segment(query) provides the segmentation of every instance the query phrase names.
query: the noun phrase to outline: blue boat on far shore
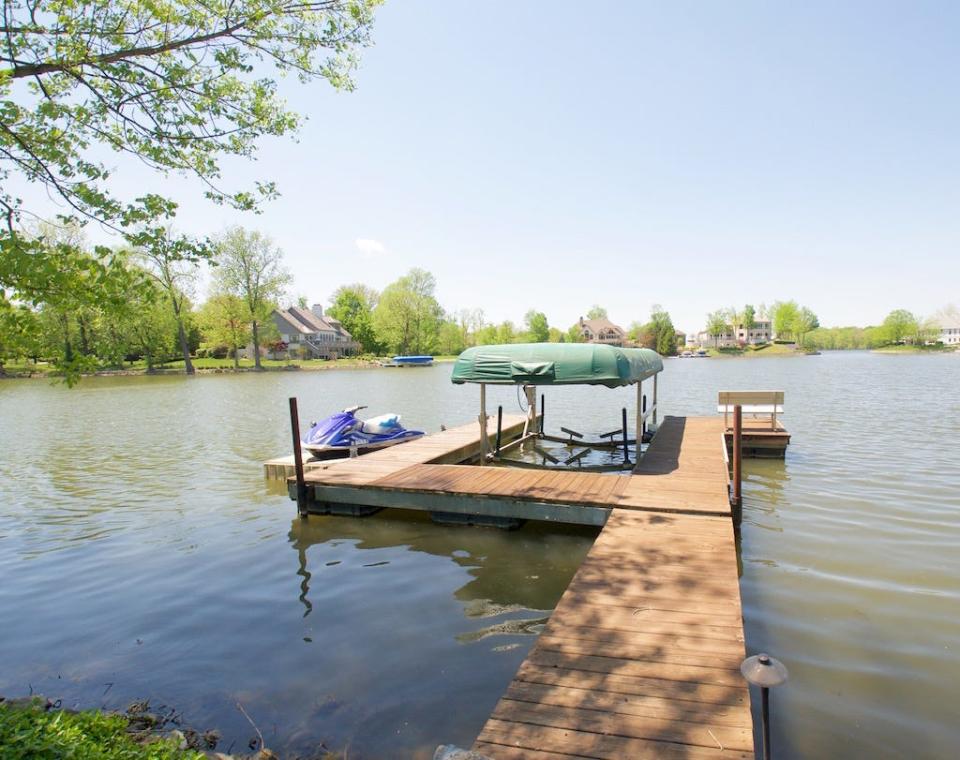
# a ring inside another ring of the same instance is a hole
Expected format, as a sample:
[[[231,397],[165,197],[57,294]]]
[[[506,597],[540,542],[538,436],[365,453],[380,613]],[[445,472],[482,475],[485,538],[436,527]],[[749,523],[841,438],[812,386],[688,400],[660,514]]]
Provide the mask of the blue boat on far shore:
[[[402,367],[431,366],[433,362],[433,357],[428,355],[413,355],[411,356],[394,356],[390,361],[383,362],[383,366],[390,367]]]

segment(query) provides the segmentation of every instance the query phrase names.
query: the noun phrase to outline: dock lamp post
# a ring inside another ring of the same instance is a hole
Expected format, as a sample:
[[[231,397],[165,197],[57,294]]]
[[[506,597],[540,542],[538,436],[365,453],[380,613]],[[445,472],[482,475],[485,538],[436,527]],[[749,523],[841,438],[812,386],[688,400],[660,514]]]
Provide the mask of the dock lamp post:
[[[788,670],[781,662],[765,653],[756,655],[746,658],[741,665],[741,673],[750,684],[760,687],[762,698],[762,754],[763,760],[770,760],[769,689],[782,684],[788,680]]]

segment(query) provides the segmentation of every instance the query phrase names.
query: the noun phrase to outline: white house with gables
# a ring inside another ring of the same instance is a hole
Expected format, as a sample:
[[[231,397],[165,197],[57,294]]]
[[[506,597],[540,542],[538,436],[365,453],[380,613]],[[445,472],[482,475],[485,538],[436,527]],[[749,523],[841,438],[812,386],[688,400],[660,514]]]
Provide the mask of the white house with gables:
[[[953,317],[944,317],[936,320],[939,331],[939,335],[938,340],[946,346],[960,346],[960,319]]]
[[[762,319],[755,321],[749,329],[745,324],[726,325],[723,332],[715,336],[706,331],[700,332],[697,337],[698,344],[703,347],[731,348],[746,345],[757,345],[770,342],[773,338],[772,324],[770,320]]]
[[[309,310],[298,306],[275,310],[272,315],[274,323],[280,335],[280,339],[288,344],[288,350],[293,354],[297,353],[308,358],[334,359],[359,354],[360,346],[338,320],[324,315],[322,305],[314,304]]]

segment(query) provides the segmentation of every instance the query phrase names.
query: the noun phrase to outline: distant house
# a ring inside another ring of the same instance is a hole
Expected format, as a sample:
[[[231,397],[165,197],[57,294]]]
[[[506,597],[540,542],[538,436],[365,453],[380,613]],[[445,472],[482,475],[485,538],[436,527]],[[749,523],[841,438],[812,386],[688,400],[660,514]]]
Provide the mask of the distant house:
[[[359,354],[360,346],[338,320],[324,315],[322,305],[314,304],[310,310],[300,307],[274,310],[272,316],[282,341],[288,344],[288,349],[292,353],[299,353],[309,358],[334,359]]]
[[[604,318],[591,319],[585,320],[581,317],[579,321],[580,334],[584,342],[607,344],[622,347],[626,339],[625,331],[619,326]]]
[[[697,343],[702,347],[709,346],[723,348],[730,348],[748,344],[755,345],[766,343],[772,341],[772,323],[768,320],[756,320],[749,329],[744,324],[732,325],[726,325],[723,332],[715,336],[706,331],[700,332],[697,337]]]
[[[937,326],[939,329],[939,336],[938,340],[945,345],[960,346],[960,319],[952,317],[946,317],[937,320]]]
[[[755,320],[752,326],[748,328],[742,324],[737,325],[735,329],[736,339],[739,343],[748,344],[758,344],[770,342],[773,336],[772,329],[772,323],[768,320]]]
[[[722,333],[718,335],[713,335],[706,331],[701,331],[697,337],[697,344],[701,347],[707,347],[728,348],[737,346],[737,339],[732,327],[727,325]]]

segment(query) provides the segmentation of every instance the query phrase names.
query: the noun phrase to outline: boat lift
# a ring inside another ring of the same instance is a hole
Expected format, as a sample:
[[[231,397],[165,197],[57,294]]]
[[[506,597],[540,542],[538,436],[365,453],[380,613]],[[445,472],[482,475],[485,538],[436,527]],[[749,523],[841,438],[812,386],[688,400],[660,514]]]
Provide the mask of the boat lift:
[[[620,471],[632,468],[635,463],[629,460],[629,444],[635,444],[639,459],[639,444],[647,441],[657,426],[658,375],[663,369],[662,358],[650,349],[627,349],[601,344],[562,344],[536,343],[479,346],[468,349],[457,358],[451,379],[454,384],[474,383],[480,385],[481,466],[491,462],[507,463],[519,467],[552,468],[574,467],[584,471]],[[536,386],[557,385],[601,385],[610,388],[637,385],[635,439],[628,438],[627,413],[623,408],[621,427],[600,435],[598,440],[585,440],[583,433],[561,426],[566,437],[545,434],[545,398],[542,394],[538,413]],[[490,452],[486,390],[487,385],[514,385],[522,388],[527,400],[527,419],[521,437],[501,447],[502,406],[498,410],[498,422],[494,450]],[[625,452],[622,464],[585,465],[580,461],[594,449],[621,449]],[[583,446],[583,450],[562,460],[535,444],[536,439]],[[532,442],[534,450],[543,458],[543,465],[506,459],[502,455],[524,444]],[[652,403],[648,408],[643,393],[643,382],[648,379],[653,381]]]

